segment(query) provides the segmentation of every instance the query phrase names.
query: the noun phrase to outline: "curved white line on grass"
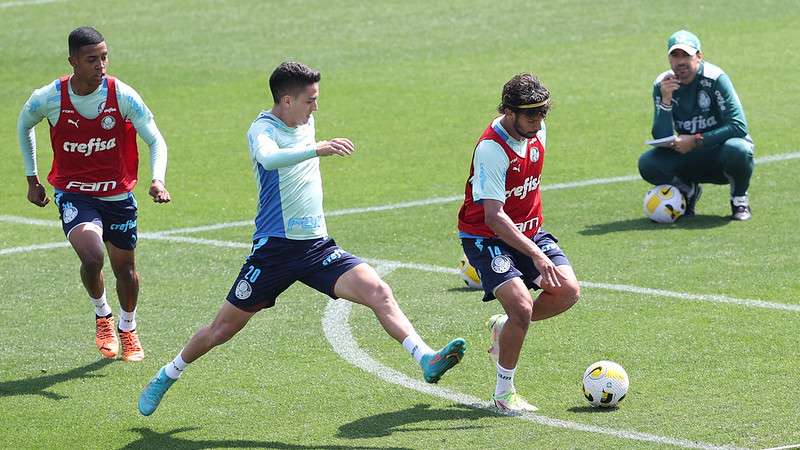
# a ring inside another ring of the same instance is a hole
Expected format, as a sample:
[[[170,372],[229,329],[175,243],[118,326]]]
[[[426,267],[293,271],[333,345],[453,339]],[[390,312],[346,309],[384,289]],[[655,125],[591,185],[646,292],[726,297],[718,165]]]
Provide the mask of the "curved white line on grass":
[[[400,372],[379,363],[359,347],[350,330],[348,319],[352,306],[351,302],[344,300],[329,300],[322,321],[323,330],[334,351],[349,363],[388,382],[474,408],[486,410],[499,415],[511,415],[499,412],[494,407],[478,398],[411,378]],[[514,417],[546,426],[606,435],[620,438],[688,448],[707,449],[729,449],[734,447],[721,446],[700,442],[623,430],[618,430],[547,417],[539,414],[525,413]],[[399,266],[393,265],[388,270],[386,266],[378,265],[379,272],[386,272]]]

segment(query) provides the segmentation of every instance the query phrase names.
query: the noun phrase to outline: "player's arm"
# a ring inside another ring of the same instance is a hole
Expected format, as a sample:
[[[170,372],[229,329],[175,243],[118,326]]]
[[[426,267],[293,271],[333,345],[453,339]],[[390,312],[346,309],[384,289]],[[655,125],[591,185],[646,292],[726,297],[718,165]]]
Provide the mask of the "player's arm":
[[[541,287],[560,287],[564,278],[553,263],[532,240],[519,231],[513,222],[503,209],[504,203],[499,200],[483,200],[485,224],[489,226],[496,235],[507,244],[524,254],[532,258],[534,264],[542,276]]]
[[[40,109],[42,102],[39,98],[38,91],[33,93],[23,107],[18,119],[17,129],[19,146],[22,157],[28,186],[27,193],[27,200],[40,207],[44,207],[50,200],[44,187],[40,182],[37,169],[36,152],[36,141],[34,127],[45,117]]]
[[[156,203],[166,203],[171,201],[171,196],[165,186],[165,180],[168,150],[164,139],[155,123],[153,114],[136,91],[129,86],[117,80],[117,97],[121,115],[131,121],[138,134],[148,146],[150,151],[150,160],[152,177],[149,194]]]
[[[674,129],[672,115],[672,93],[679,88],[679,83],[676,77],[670,71],[659,76],[654,83],[653,93],[654,109],[653,123],[651,132],[654,139],[658,139],[674,135]]]
[[[249,137],[251,150],[255,158],[265,169],[270,170],[290,166],[315,157],[321,157],[333,155],[346,156],[352,154],[355,148],[351,141],[345,138],[336,138],[329,141],[320,141],[306,146],[296,147],[280,147],[265,131]]]
[[[731,138],[736,137],[745,137],[748,133],[748,127],[740,101],[729,78],[726,74],[722,74],[716,81],[714,93],[714,100],[718,111],[721,117],[721,126],[702,134],[702,146],[713,146],[718,145]]]

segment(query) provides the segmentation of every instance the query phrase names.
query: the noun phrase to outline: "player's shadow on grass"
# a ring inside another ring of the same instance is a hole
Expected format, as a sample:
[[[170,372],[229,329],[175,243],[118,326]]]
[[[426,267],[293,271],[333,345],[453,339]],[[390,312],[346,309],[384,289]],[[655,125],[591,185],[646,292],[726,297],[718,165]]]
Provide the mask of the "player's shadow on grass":
[[[569,412],[578,413],[592,413],[596,414],[601,413],[608,413],[616,411],[619,407],[599,408],[588,406],[576,406],[568,409]]]
[[[366,417],[340,426],[337,436],[351,439],[385,437],[397,432],[409,432],[436,430],[440,428],[428,427],[408,427],[405,425],[427,422],[457,421],[466,419],[475,420],[487,417],[495,417],[496,415],[488,411],[461,405],[456,405],[452,407],[432,409],[429,404],[418,404],[413,407],[403,410]],[[485,428],[472,426],[455,426],[446,428],[450,430]]]
[[[660,224],[643,217],[642,218],[628,219],[606,223],[589,225],[587,228],[579,232],[579,234],[590,236],[601,235],[618,232],[639,231],[682,229],[707,229],[721,227],[730,224],[732,220],[728,217],[707,215],[696,215],[689,218],[682,218],[673,224]]]
[[[372,449],[397,450],[410,450],[405,448],[391,447],[371,447],[328,445],[311,446],[303,445],[298,445],[272,441],[242,440],[192,440],[174,436],[180,433],[199,429],[199,427],[183,427],[162,433],[154,431],[149,428],[133,428],[129,430],[141,434],[138,439],[121,448],[121,450],[181,449],[194,450],[200,450],[216,448],[252,448],[286,450],[367,450]]]
[[[69,397],[46,390],[56,384],[71,380],[89,378],[101,377],[106,376],[92,373],[110,364],[113,360],[104,358],[87,365],[80,367],[58,374],[46,375],[18,380],[4,382],[0,382],[0,397],[24,395],[38,395],[53,400],[61,400]]]

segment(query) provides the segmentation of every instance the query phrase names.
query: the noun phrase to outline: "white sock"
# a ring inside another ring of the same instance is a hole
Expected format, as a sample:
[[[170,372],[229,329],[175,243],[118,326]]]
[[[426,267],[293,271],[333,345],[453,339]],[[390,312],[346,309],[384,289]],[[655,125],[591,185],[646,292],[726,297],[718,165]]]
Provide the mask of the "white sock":
[[[732,196],[732,202],[734,206],[738,206],[743,205],[747,206],[749,203],[747,194],[743,196]]]
[[[498,361],[497,366],[497,382],[495,391],[495,395],[500,395],[515,389],[514,386],[513,379],[516,368],[511,369],[507,369],[501,366]]]
[[[112,314],[111,308],[108,304],[106,299],[106,295],[105,290],[99,299],[95,299],[90,296],[90,300],[95,307],[95,314],[100,317],[105,317]]]
[[[411,356],[419,363],[424,355],[433,353],[433,351],[422,339],[418,334],[412,333],[404,339],[402,345]]]
[[[120,330],[127,332],[134,330],[136,327],[136,322],[135,318],[136,312],[136,307],[132,312],[128,312],[121,309],[120,310],[119,324],[118,325]]]
[[[164,369],[167,376],[173,379],[178,379],[186,368],[188,364],[182,358],[180,352],[174,360],[164,366]]]

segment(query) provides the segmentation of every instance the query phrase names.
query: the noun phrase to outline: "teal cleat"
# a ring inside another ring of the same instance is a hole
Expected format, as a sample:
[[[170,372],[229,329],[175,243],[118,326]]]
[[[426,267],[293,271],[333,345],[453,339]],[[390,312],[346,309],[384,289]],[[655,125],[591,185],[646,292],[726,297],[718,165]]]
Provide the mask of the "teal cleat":
[[[432,354],[423,356],[420,362],[423,370],[423,375],[426,382],[431,383],[437,383],[443,374],[460,362],[464,355],[466,348],[466,343],[464,339],[458,338],[448,343],[447,345],[437,352]]]
[[[176,380],[167,376],[163,366],[150,381],[144,389],[141,394],[138,401],[138,408],[140,413],[145,416],[151,415],[157,408],[162,398],[166,392]]]

